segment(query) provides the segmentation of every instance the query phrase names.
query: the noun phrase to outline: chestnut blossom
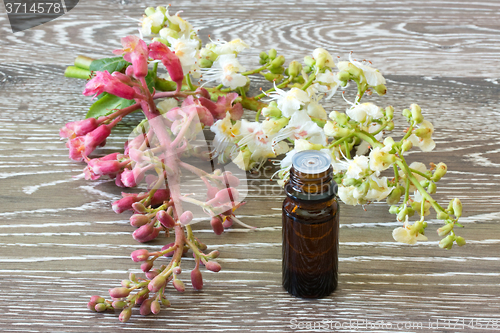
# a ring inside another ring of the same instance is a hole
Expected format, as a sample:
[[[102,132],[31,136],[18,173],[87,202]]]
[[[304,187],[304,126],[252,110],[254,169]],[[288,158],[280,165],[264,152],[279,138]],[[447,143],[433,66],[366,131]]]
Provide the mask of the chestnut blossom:
[[[333,59],[333,58],[329,52],[322,48],[317,48],[313,51],[312,55],[313,57],[316,61],[316,65],[318,66],[318,70],[322,67],[326,66],[331,68],[335,67],[335,63]]]
[[[149,45],[149,56],[156,60],[161,60],[162,63],[166,68],[172,81],[176,82],[179,90],[181,86],[184,76],[182,65],[180,61],[178,56],[173,53],[167,46],[160,42],[155,41]]]
[[[119,97],[130,100],[139,97],[135,90],[130,86],[124,83],[115,76],[110,75],[108,71],[104,71],[102,72],[98,71],[93,79],[87,82],[83,95],[88,96],[92,96],[94,98],[104,92],[106,92]]]
[[[424,120],[416,126],[420,127],[412,133],[408,139],[411,141],[414,146],[419,146],[422,151],[427,152],[432,151],[435,147],[435,143],[431,136],[433,135],[434,129],[432,123],[426,120]]]
[[[406,216],[406,220],[403,227],[399,227],[394,229],[392,235],[397,242],[409,244],[416,244],[419,240],[424,242],[429,239],[418,231],[420,230],[415,230],[420,226],[420,222],[415,222],[412,226],[408,222],[408,216]]]
[[[290,119],[289,123],[282,129],[281,129],[273,139],[273,143],[276,143],[287,138],[289,138],[293,140],[306,139],[312,144],[316,144],[327,145],[327,139],[323,130],[314,122],[310,118],[308,114],[304,111],[299,111],[294,113]]]
[[[153,14],[143,18],[142,21],[141,31],[140,31],[143,36],[150,36],[156,34],[161,28],[163,24],[165,19],[165,15],[160,11],[158,10]]]
[[[364,156],[356,156],[351,160],[349,160],[346,173],[345,175],[347,178],[351,178],[358,179],[362,178],[368,173],[369,169],[369,161],[368,157]]]
[[[215,122],[209,129],[216,134],[215,135],[213,142],[216,157],[218,155],[220,162],[224,159],[223,155],[227,148],[230,146],[235,153],[237,148],[234,144],[242,137],[240,129],[241,125],[241,121],[237,121],[234,125],[231,121],[231,116],[229,112],[227,112],[226,117]]]
[[[379,107],[372,103],[364,103],[360,104],[354,104],[351,108],[347,109],[346,114],[352,119],[358,122],[363,123],[367,120],[367,117],[371,117],[373,119],[379,119],[383,117],[383,113],[381,111]]]
[[[315,83],[309,87],[308,91],[317,93],[318,92],[327,94],[326,100],[331,99],[336,92],[339,87],[340,82],[337,76],[337,73],[333,73],[332,71],[327,69],[324,73],[321,73],[316,76]]]
[[[239,38],[233,40],[229,42],[225,41],[212,41],[212,43],[206,44],[206,48],[212,51],[217,55],[232,54],[237,54],[245,49],[251,47]]]
[[[136,36],[127,36],[123,38],[122,37],[121,41],[123,49],[114,50],[113,53],[119,55],[123,54],[123,58],[127,61],[132,63],[134,76],[138,78],[145,77],[148,73],[148,49],[147,45],[143,40]]]
[[[394,187],[389,187],[388,184],[387,177],[378,178],[374,175],[371,175],[368,180],[369,180],[369,189],[364,197],[367,201],[375,201],[373,200],[379,201],[383,200],[390,194]]]
[[[378,175],[383,171],[387,169],[392,166],[392,165],[396,160],[396,155],[388,153],[392,149],[392,145],[386,145],[382,148],[378,147],[372,149],[369,155],[370,163],[369,161],[370,169]]]
[[[382,84],[386,84],[386,80],[378,70],[362,63],[352,59],[352,52],[349,56],[349,60],[353,65],[362,70],[368,84],[369,85],[374,87]]]
[[[238,73],[245,70],[245,69],[239,62],[234,54],[226,54],[218,57],[216,61],[213,63],[212,68],[208,69],[204,77],[205,81],[212,81],[221,82],[225,86],[229,87],[232,89],[245,86],[247,82],[247,77]]]
[[[193,67],[197,61],[198,57],[196,55],[199,48],[199,44],[198,40],[185,37],[175,38],[168,36],[167,39],[171,46],[170,48],[180,60],[182,67],[184,73],[189,73],[193,71],[194,67]]]
[[[287,91],[285,91],[275,86],[275,92],[270,93],[271,100],[276,100],[278,108],[280,109],[284,117],[289,118],[296,112],[300,110],[301,106],[306,104],[306,103],[310,102],[310,98],[307,92],[295,87]]]

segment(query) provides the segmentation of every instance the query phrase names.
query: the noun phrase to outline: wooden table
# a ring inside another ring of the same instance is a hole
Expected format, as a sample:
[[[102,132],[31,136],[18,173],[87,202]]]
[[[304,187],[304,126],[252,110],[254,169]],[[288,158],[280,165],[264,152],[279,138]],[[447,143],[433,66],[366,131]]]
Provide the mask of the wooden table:
[[[243,1],[185,1],[174,3],[173,11],[182,10],[206,42],[207,35],[228,40],[239,36],[254,47],[247,53],[255,56],[245,65],[256,66],[258,53],[273,46],[281,53],[298,60],[320,45],[336,55],[346,56],[352,49],[357,57],[370,59],[387,77],[389,93],[384,98],[369,98],[381,105],[393,105],[398,113],[412,102],[419,103],[426,118],[434,122],[436,149],[430,154],[412,153],[408,159],[426,162],[446,162],[450,171],[439,184],[436,198],[444,204],[456,196],[464,203],[463,234],[469,244],[446,251],[438,248],[437,221],[430,216],[427,241],[411,247],[394,242],[390,232],[398,225],[383,203],[362,208],[342,205],[339,288],[332,296],[317,301],[292,298],[281,288],[281,205],[284,195],[265,178],[250,178],[252,182],[280,195],[249,195],[248,204],[239,211],[243,222],[266,229],[246,233],[238,226],[216,237],[207,222],[195,225],[196,232],[211,249],[220,249],[223,269],[218,273],[204,272],[205,288],[199,293],[188,287],[184,294],[169,292],[172,307],[155,316],[141,317],[135,314],[127,324],[118,323],[118,313],[95,314],[85,307],[90,295],[103,294],[139,267],[128,258],[131,250],[140,248],[157,249],[167,241],[159,239],[145,246],[133,241],[127,213],[115,215],[109,203],[119,197],[119,190],[108,180],[92,182],[74,178],[84,167],[67,159],[67,150],[58,137],[58,129],[66,122],[82,118],[91,102],[81,96],[83,81],[63,78],[63,70],[79,54],[103,58],[119,47],[119,37],[136,33],[136,23],[128,17],[139,18],[145,6],[141,1],[111,1],[81,0],[77,7],[57,20],[24,32],[12,34],[5,14],[0,15],[1,39],[0,82],[0,330],[4,332],[191,331],[280,332],[325,330],[326,320],[332,331],[470,331],[474,328],[498,329],[500,317],[499,254],[500,186],[499,84],[500,4],[493,0],[476,3],[469,1],[364,1],[357,3],[345,1]],[[101,154],[121,145],[134,119],[120,127]],[[333,98],[330,108],[345,108],[339,94]],[[187,283],[193,262],[186,261],[183,276]],[[402,134],[403,124],[398,122],[395,131]]]

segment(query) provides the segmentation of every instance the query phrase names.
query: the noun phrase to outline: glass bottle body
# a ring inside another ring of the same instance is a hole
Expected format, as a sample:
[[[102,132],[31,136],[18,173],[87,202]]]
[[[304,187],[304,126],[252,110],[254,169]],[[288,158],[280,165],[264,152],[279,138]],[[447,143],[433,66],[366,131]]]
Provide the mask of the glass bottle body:
[[[319,175],[304,175],[292,168],[290,174],[290,181],[286,184],[285,189],[287,196],[283,203],[283,226],[282,230],[283,236],[283,286],[292,295],[304,298],[319,298],[330,295],[336,288],[338,281],[339,216],[339,205],[336,199],[335,183],[331,180],[331,169]]]

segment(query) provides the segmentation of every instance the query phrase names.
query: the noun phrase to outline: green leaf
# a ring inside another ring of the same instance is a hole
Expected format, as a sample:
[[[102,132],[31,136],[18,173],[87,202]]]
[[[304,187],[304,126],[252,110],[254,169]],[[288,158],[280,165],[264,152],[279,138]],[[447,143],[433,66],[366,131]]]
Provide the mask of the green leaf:
[[[133,100],[129,100],[122,98],[116,96],[108,93],[103,93],[101,98],[100,98],[90,107],[88,112],[85,118],[98,118],[113,113],[117,109],[121,109],[132,105],[136,102]]]
[[[103,71],[107,70],[110,74],[116,71],[120,71],[128,65],[129,65],[129,62],[125,61],[121,56],[119,57],[105,58],[92,61],[89,68],[92,71]]]
[[[155,75],[154,71],[149,70],[147,76],[145,77],[146,83],[150,92],[152,93],[153,91],[154,86],[155,88],[155,84],[156,78],[155,80]]]

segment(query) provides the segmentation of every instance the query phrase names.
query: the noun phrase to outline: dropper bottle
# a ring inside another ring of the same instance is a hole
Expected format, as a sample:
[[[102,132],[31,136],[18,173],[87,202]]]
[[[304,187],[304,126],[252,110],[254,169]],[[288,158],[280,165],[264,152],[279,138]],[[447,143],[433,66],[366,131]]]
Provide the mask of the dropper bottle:
[[[284,288],[292,295],[304,298],[319,298],[327,296],[336,289],[338,280],[339,217],[339,205],[336,199],[337,185],[332,178],[331,158],[323,152],[314,150],[298,152],[293,156],[289,182],[285,186],[286,198],[283,203],[282,214],[282,227],[283,243],[282,248],[283,258],[282,267]]]

